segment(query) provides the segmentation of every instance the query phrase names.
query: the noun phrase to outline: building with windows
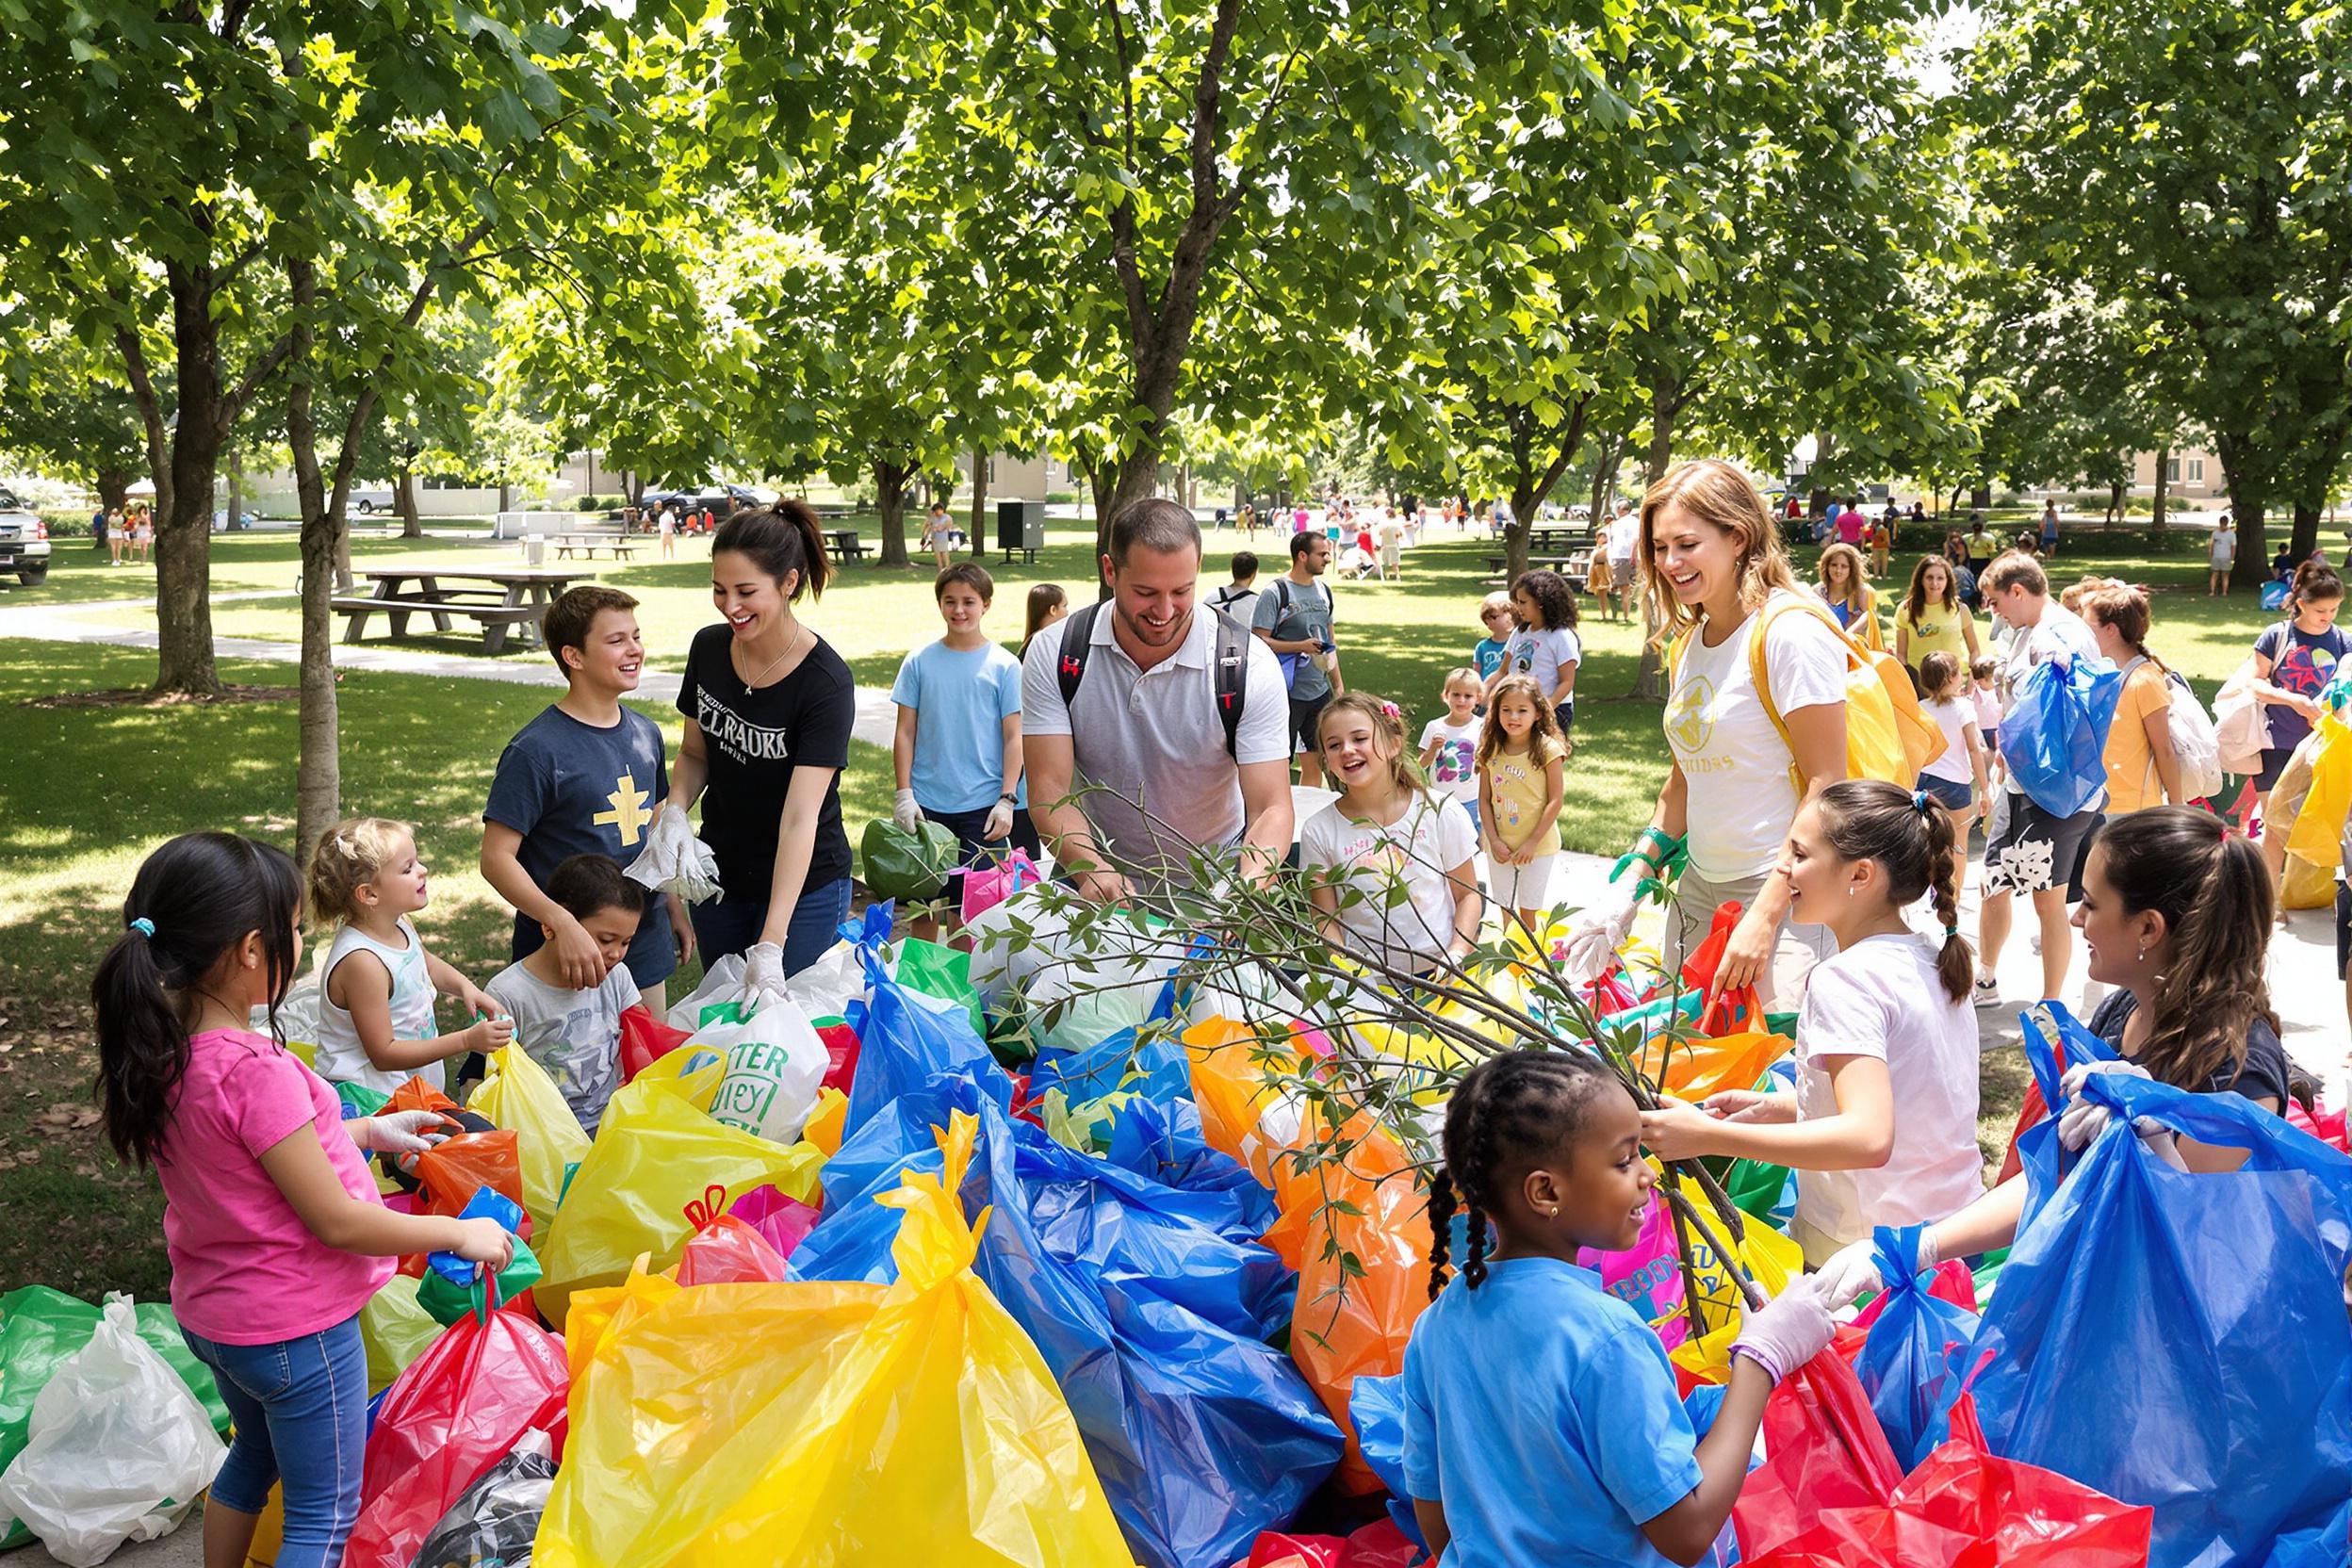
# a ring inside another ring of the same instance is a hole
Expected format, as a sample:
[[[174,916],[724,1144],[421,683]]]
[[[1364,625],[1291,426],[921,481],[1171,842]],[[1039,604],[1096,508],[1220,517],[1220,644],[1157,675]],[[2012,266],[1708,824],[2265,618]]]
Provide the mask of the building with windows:
[[[2227,480],[2217,456],[2204,449],[2183,449],[2164,454],[2167,500],[2185,503],[2207,502],[2227,504]],[[2143,452],[2134,456],[2132,494],[2136,497],[2153,497],[2156,482],[2158,453]]]

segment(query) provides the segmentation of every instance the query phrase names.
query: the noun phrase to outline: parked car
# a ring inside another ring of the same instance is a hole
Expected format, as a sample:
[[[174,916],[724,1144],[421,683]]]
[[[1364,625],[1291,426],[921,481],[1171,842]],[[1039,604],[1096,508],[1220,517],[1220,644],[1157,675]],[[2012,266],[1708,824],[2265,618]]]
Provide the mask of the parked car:
[[[212,530],[217,532],[228,530],[244,530],[253,528],[258,520],[257,514],[250,511],[240,512],[233,521],[225,509],[217,509],[212,515]]]
[[[37,586],[46,580],[52,547],[46,523],[8,491],[0,490],[0,573],[14,571],[24,586]]]
[[[376,489],[354,489],[348,499],[348,507],[351,512],[366,516],[392,511],[395,505],[394,492],[388,488]]]

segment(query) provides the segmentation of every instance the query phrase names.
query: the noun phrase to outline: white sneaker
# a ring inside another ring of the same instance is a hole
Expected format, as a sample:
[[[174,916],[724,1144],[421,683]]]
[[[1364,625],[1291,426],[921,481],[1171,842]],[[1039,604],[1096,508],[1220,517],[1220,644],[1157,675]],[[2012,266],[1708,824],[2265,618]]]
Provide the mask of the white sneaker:
[[[1998,984],[1992,977],[1979,975],[1975,982],[1973,992],[1974,1005],[1981,1009],[1989,1008],[1999,1005],[2001,1000]]]

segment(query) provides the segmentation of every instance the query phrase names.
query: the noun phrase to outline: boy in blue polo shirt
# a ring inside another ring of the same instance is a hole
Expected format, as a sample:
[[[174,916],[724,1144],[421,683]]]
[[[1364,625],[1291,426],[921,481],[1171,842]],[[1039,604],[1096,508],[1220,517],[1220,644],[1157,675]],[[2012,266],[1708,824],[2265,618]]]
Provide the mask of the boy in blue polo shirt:
[[[546,889],[555,868],[576,855],[599,854],[625,865],[636,858],[667,786],[663,738],[655,720],[622,706],[621,698],[639,685],[644,651],[631,596],[610,587],[583,584],[562,595],[543,617],[543,641],[567,678],[567,694],[517,731],[500,758],[486,805],[480,866],[484,878],[516,911],[511,956],[519,962],[552,939],[564,980],[575,990],[600,985],[609,968],[595,938]],[[656,1018],[663,1012],[667,978],[692,951],[693,939],[683,902],[673,894],[648,900],[625,962],[639,993]]]

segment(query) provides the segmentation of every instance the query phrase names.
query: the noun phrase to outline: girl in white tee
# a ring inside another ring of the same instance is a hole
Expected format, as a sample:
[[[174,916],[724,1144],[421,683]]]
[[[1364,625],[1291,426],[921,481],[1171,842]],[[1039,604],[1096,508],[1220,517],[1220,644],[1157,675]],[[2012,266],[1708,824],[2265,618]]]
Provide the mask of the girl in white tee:
[[[1475,866],[1476,832],[1468,816],[1425,786],[1408,752],[1396,705],[1352,691],[1333,697],[1318,717],[1318,744],[1326,773],[1341,792],[1337,800],[1309,819],[1301,831],[1300,858],[1327,939],[1336,950],[1371,957],[1392,968],[1418,975],[1469,953],[1476,945],[1484,906]],[[1393,890],[1401,883],[1407,897],[1393,906]]]
[[[1852,780],[1829,786],[1804,808],[1792,827],[1781,869],[1797,920],[1820,923],[1835,939],[1838,952],[1813,971],[1798,1022],[1796,1092],[1724,1091],[1695,1106],[1670,1098],[1643,1118],[1642,1142],[1661,1160],[1714,1155],[1756,1158],[1798,1170],[1798,1202],[1789,1232],[1816,1266],[1880,1226],[1934,1225],[1982,1196],[1982,1161],[1974,1136],[1978,1103],[1978,1038],[1969,997],[1974,957],[1957,929],[1958,852],[1952,819],[1932,796],[1878,780]],[[1941,940],[1924,939],[1910,928],[1903,912],[1932,888]]]
[[[1634,862],[1572,929],[1566,956],[1572,974],[1598,973],[1611,962],[1632,922],[1637,887],[1681,846],[1689,852],[1666,933],[1671,965],[1705,939],[1719,905],[1737,901],[1743,910],[1717,972],[1718,988],[1755,985],[1765,1002],[1795,1003],[1811,965],[1830,951],[1824,934],[1789,927],[1786,886],[1770,875],[1803,796],[1846,776],[1846,650],[1819,599],[1798,585],[1761,496],[1744,473],[1728,464],[1707,460],[1678,466],[1644,497],[1639,547],[1644,594],[1672,647],[1665,731],[1674,760],[1651,821],[1632,850]],[[1765,690],[1758,690],[1753,647],[1762,641]]]

